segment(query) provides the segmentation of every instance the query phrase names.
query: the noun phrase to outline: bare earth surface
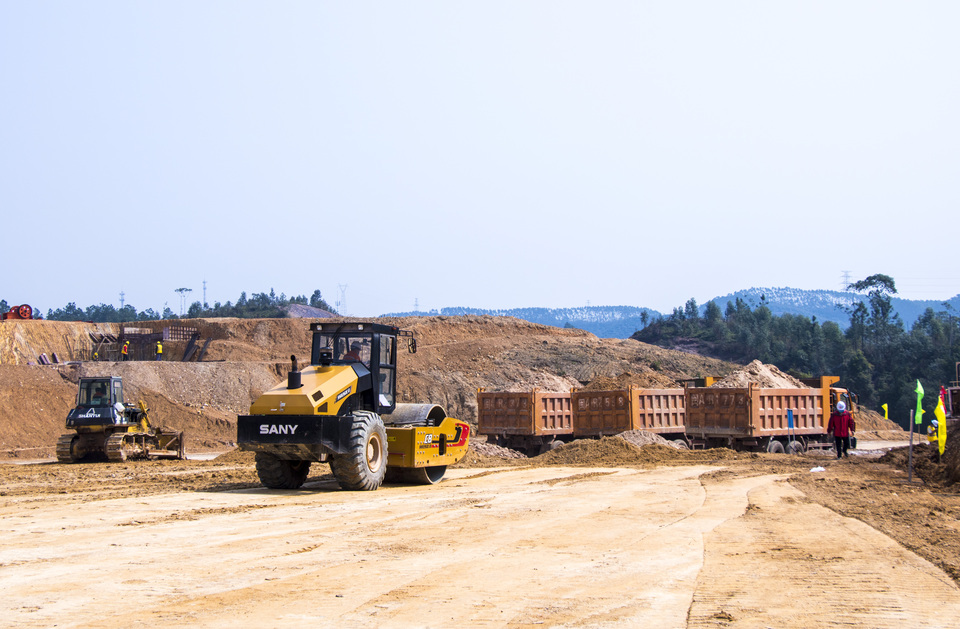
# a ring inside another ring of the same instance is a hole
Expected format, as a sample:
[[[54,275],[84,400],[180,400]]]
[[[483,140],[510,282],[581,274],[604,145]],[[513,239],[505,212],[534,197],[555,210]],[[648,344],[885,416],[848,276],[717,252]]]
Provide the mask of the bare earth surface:
[[[57,367],[29,365],[41,352],[66,358],[86,340],[91,325],[33,321],[0,326],[0,460],[0,555],[0,627],[472,627],[865,627],[955,627],[960,625],[960,431],[952,429],[943,458],[923,442],[915,445],[909,483],[905,432],[866,409],[858,415],[858,451],[841,462],[830,456],[676,450],[649,433],[576,441],[533,459],[474,440],[467,457],[436,487],[388,485],[375,492],[340,492],[326,465],[315,465],[302,491],[268,491],[259,485],[251,455],[231,451],[238,413],[285,374],[290,355],[307,356],[306,321],[193,321],[210,342],[207,362],[85,362]],[[737,375],[737,366],[625,340],[599,339],[587,333],[492,317],[433,317],[392,322],[415,331],[421,351],[401,356],[398,392],[403,401],[442,403],[451,414],[475,423],[475,390],[567,390],[571,387],[669,386],[684,378]],[[146,400],[159,424],[187,431],[188,453],[228,452],[208,460],[62,464],[48,462],[76,390],[76,379],[84,375],[122,375],[128,398]]]
[[[897,467],[866,459],[837,461],[824,457],[679,451],[657,444],[638,448],[617,437],[553,450],[554,460],[504,460],[478,454],[476,464],[498,462],[508,467],[453,467],[444,482],[432,487],[388,485],[375,492],[340,492],[325,466],[316,464],[304,490],[285,492],[259,488],[249,454],[231,453],[213,460],[127,463],[0,465],[0,556],[0,625],[14,627],[260,626],[415,627],[641,626],[662,627],[955,627],[960,611],[956,538],[960,499],[905,481]],[[909,523],[924,517],[939,546],[912,539]],[[615,466],[564,465],[587,453],[620,463]]]

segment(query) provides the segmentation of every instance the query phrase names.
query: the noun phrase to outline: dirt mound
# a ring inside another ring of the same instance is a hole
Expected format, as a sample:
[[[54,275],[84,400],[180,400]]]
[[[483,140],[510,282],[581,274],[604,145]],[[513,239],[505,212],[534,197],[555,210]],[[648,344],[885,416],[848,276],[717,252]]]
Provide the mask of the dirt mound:
[[[678,449],[680,446],[671,441],[669,441],[657,434],[646,431],[638,430],[634,430],[621,433],[616,436],[629,442],[636,446],[641,447],[654,444],[661,445]]]
[[[61,362],[79,360],[84,351],[92,351],[92,340],[90,335],[116,335],[120,330],[113,324],[97,324],[81,322],[66,322],[39,320],[28,320],[24,321],[8,320],[0,323],[0,364],[9,365],[40,365],[39,356],[44,353],[52,361],[55,353]]]
[[[780,371],[776,366],[763,364],[759,360],[755,360],[748,365],[729,374],[713,384],[714,387],[734,388],[745,387],[751,383],[766,388],[809,388],[797,379]]]
[[[476,440],[471,440],[466,456],[457,463],[456,467],[496,467],[506,465],[515,465],[527,462],[527,457],[521,452],[482,441]]]
[[[948,486],[960,482],[960,432],[956,429],[957,422],[951,422],[943,455],[939,456],[939,451],[936,443],[929,444],[921,442],[913,447],[913,473],[927,484],[935,486]],[[904,471],[908,471],[909,451],[906,447],[891,450],[880,458],[880,462],[890,464]]]
[[[254,452],[235,449],[218,456],[213,460],[218,463],[241,464],[255,465],[255,454]]]
[[[909,442],[910,436],[908,432],[898,428],[897,430],[860,430],[858,422],[856,434],[857,439],[861,441],[900,441]],[[914,432],[914,443],[920,442],[922,437]],[[925,436],[922,440],[925,441]]]
[[[640,373],[624,372],[615,377],[605,376],[600,376],[583,386],[584,390],[604,391],[623,390],[633,387],[644,389],[658,389],[679,388],[678,382],[652,369],[647,369]]]
[[[947,437],[944,454],[942,456],[942,461],[946,468],[946,477],[952,483],[960,482],[960,431],[960,423],[955,420],[948,420],[947,425]]]
[[[39,459],[53,456],[56,440],[65,429],[65,419],[75,400],[77,387],[55,367],[18,365],[0,365],[0,457]]]
[[[866,431],[880,431],[889,432],[891,431],[905,433],[900,426],[891,420],[884,418],[881,414],[863,407],[859,407],[855,417],[857,432]],[[908,437],[904,434],[902,438],[907,439]]]
[[[197,329],[202,343],[208,343],[203,362],[181,362],[187,341],[165,342],[165,361],[79,362],[80,357],[93,355],[92,335],[119,335],[120,325],[45,321],[3,322],[0,326],[0,364],[3,387],[0,393],[0,457],[51,458],[58,435],[65,432],[64,419],[74,400],[76,379],[81,376],[122,375],[127,401],[145,400],[159,424],[187,432],[187,452],[231,448],[236,434],[236,415],[245,413],[260,394],[285,378],[291,353],[305,365],[309,360],[311,339],[308,321],[293,319],[241,319],[219,318],[136,323],[136,327],[160,331],[173,325]],[[443,317],[382,318],[377,321],[413,331],[418,343],[418,353],[398,352],[398,402],[439,403],[449,415],[476,424],[476,390],[567,390],[606,378],[612,386],[672,387],[679,380],[731,372],[733,364],[651,346],[629,339],[600,339],[582,330],[545,326],[507,317],[467,316]],[[47,367],[26,365],[45,352],[49,358],[55,351],[62,360],[78,360],[76,365]]]
[[[664,445],[656,442],[641,446],[637,446],[618,435],[597,440],[589,439],[576,440],[530,460],[530,464],[536,466],[595,466],[602,467],[699,464],[740,459],[751,459],[763,456],[755,453],[740,453],[724,448],[695,451],[691,450],[679,449],[672,445]]]
[[[488,442],[476,440],[471,442],[469,448],[479,453],[493,457],[512,459],[522,459],[527,458],[525,454],[516,450],[496,445]]]
[[[599,440],[577,440],[541,455],[535,459],[537,465],[588,465],[602,467],[614,467],[634,464],[642,459],[641,448],[623,439],[615,437],[605,437]]]

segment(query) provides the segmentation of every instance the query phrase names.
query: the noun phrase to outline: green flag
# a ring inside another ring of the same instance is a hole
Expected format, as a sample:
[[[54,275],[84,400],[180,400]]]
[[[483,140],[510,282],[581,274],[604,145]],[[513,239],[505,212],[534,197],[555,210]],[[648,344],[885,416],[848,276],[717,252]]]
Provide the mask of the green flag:
[[[924,412],[921,407],[921,402],[924,395],[924,391],[922,385],[918,379],[917,384],[915,391],[917,394],[917,407],[915,415],[915,424],[919,425],[922,420],[922,415]]]

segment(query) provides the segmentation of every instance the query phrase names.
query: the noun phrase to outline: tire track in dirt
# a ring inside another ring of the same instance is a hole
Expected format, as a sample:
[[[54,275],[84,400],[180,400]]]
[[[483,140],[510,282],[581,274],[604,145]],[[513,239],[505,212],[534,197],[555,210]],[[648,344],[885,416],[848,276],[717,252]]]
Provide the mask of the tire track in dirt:
[[[219,492],[184,492],[77,503],[80,495],[48,495],[28,510],[0,508],[1,622],[18,627],[78,626],[95,627],[211,626],[484,627],[544,626],[763,627],[806,629],[845,622],[847,626],[933,626],[959,609],[960,595],[944,573],[870,528],[809,503],[774,474],[743,476],[704,465],[653,470],[570,467],[512,468],[484,476],[475,470],[451,470],[449,479],[434,487],[388,486],[376,492],[341,492],[322,479],[303,491],[277,492],[260,488]],[[850,535],[869,541],[837,550]]]
[[[870,627],[876,629],[911,627],[955,627],[960,613],[960,590],[942,570],[899,545],[893,539],[853,518],[845,518],[821,506],[807,502],[802,493],[785,483],[759,485],[750,495],[751,507],[743,517],[721,524],[706,539],[706,558],[691,608],[689,628],[783,626],[783,618],[807,619],[810,627]]]

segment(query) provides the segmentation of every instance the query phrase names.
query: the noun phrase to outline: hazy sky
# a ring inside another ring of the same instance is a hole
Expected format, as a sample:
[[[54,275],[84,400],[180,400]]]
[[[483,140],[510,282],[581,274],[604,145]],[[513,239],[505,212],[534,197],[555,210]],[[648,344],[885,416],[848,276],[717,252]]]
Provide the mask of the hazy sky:
[[[960,2],[737,1],[240,2],[33,2],[0,0],[0,190],[4,262],[0,298],[41,308],[124,302],[140,309],[180,308],[176,287],[192,287],[188,302],[200,300],[205,279],[208,303],[235,301],[241,291],[310,295],[317,288],[333,304],[344,285],[346,313],[361,316],[419,308],[632,305],[664,310],[755,286],[839,289],[844,270],[853,281],[878,272],[892,275],[905,299],[946,299],[960,292],[957,221],[960,184]]]

